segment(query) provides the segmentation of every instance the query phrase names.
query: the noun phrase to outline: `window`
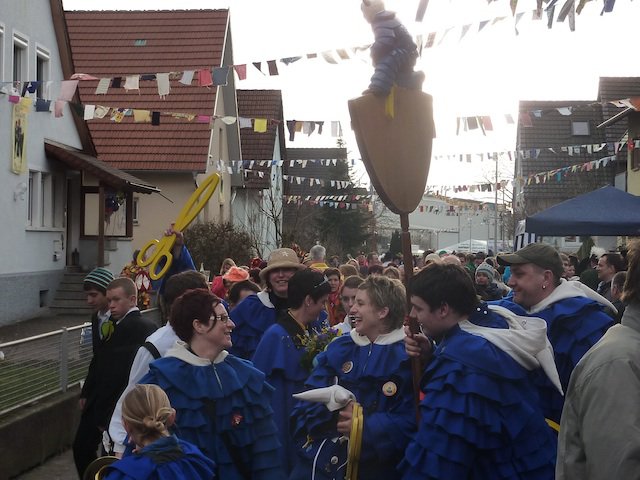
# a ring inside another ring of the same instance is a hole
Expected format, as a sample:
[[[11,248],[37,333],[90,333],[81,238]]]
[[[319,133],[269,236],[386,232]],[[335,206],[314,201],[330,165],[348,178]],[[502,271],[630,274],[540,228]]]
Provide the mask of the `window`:
[[[133,199],[132,214],[132,221],[134,225],[139,225],[139,197],[134,197]]]
[[[631,141],[633,142],[633,147],[631,151],[630,149],[631,163],[631,169],[635,171],[636,170],[640,169],[640,148],[639,148],[635,146],[640,139],[640,138],[635,138]]]
[[[28,187],[28,194],[27,217],[27,223],[29,226],[33,226],[33,213],[35,198],[34,184],[35,178],[36,173],[32,171],[29,172]]]
[[[13,70],[12,79],[14,82],[21,81],[28,81],[28,40],[18,34],[14,34],[13,41]]]
[[[1,83],[4,79],[4,29],[3,25],[0,25],[0,81]]]
[[[28,182],[27,223],[28,227],[39,228],[64,228],[64,222],[65,177],[61,174],[35,171],[30,171]]]
[[[48,52],[41,47],[37,47],[36,52],[36,81],[40,82],[37,91],[37,97],[40,98],[47,99],[46,84],[50,78],[50,65],[49,60],[50,56]]]
[[[572,135],[577,136],[589,136],[590,134],[589,122],[576,121],[571,123]]]

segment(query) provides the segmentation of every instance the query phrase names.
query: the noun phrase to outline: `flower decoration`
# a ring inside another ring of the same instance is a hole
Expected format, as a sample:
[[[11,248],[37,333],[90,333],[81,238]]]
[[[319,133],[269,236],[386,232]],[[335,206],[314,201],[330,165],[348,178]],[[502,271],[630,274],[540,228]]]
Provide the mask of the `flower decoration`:
[[[334,339],[341,335],[340,329],[338,329],[327,327],[323,327],[320,331],[314,330],[308,335],[298,335],[297,338],[301,347],[303,347],[305,351],[300,360],[300,365],[306,370],[311,372],[316,365],[316,358],[319,353],[323,352]]]

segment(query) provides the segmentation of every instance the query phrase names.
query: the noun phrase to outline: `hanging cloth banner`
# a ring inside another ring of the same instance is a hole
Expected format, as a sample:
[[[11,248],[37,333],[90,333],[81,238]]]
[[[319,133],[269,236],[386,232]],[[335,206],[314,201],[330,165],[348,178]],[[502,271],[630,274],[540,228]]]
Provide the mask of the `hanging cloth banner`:
[[[19,102],[13,105],[11,137],[12,153],[12,157],[11,171],[16,174],[20,174],[27,173],[28,170],[26,152],[27,120],[28,111],[32,108],[32,98],[22,97]]]

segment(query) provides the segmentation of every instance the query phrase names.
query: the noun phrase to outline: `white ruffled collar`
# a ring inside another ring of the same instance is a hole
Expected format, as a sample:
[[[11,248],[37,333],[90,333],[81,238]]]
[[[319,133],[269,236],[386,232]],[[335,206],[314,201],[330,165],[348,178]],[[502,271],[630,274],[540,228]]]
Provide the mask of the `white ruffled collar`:
[[[179,339],[169,350],[166,356],[174,357],[194,366],[209,366],[212,364],[219,364],[225,360],[229,353],[224,349],[212,362],[208,359],[197,356],[188,349],[188,345]]]
[[[403,328],[399,328],[388,333],[379,335],[373,343],[377,345],[390,345],[404,340],[405,334]],[[366,346],[371,344],[367,336],[362,335],[358,334],[354,328],[349,333],[349,334],[356,345],[361,346]]]

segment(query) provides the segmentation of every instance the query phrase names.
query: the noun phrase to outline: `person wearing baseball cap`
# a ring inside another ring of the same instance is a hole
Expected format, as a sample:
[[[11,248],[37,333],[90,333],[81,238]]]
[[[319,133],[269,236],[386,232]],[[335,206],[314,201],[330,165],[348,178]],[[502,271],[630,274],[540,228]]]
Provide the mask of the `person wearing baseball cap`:
[[[560,255],[554,247],[541,243],[532,243],[513,253],[498,255],[497,260],[500,265],[510,266],[512,272],[507,285],[512,289],[512,295],[493,303],[504,307],[519,315],[526,315],[543,318],[548,324],[547,335],[553,347],[555,360],[563,391],[567,389],[571,373],[580,359],[604,334],[613,323],[612,318],[606,313],[605,308],[615,309],[612,303],[583,284],[576,281],[568,281],[562,277],[564,269]],[[540,394],[541,406],[546,417],[554,428],[558,426],[564,402],[564,398],[546,378],[540,376],[535,379]]]
[[[279,312],[284,311],[289,307],[288,298],[288,282],[295,272],[307,268],[305,265],[301,264],[295,251],[289,248],[280,248],[271,252],[267,262],[267,266],[260,271],[260,278],[266,286],[265,290],[255,295],[250,295],[237,305],[231,313],[232,319],[236,326],[232,334],[233,345],[229,351],[236,356],[249,360],[251,359],[264,332],[275,322]],[[312,327],[319,327],[322,322],[326,320],[327,314],[323,310],[318,318],[317,323]]]

